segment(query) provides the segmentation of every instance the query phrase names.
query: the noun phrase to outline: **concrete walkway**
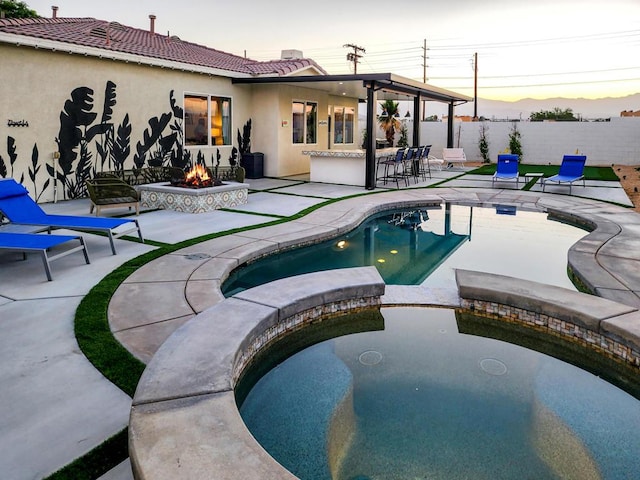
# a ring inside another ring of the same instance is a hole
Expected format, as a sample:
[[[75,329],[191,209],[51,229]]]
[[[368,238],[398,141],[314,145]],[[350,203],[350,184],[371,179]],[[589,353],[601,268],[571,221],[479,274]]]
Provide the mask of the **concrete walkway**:
[[[54,282],[47,282],[39,257],[30,257],[23,262],[18,255],[0,254],[0,351],[2,391],[0,398],[0,470],[3,479],[41,479],[71,462],[126,426],[132,400],[104,378],[80,352],[73,333],[74,312],[83,296],[108,273],[128,260],[155,248],[119,239],[117,256],[111,255],[106,238],[84,234],[92,262],[89,266],[75,254],[52,263]],[[492,189],[490,177],[477,178],[460,171],[436,172],[430,183],[450,180],[437,189],[395,191],[358,197],[331,204],[300,219],[280,225],[214,239],[153,261],[129,277],[113,298],[109,308],[110,323],[117,337],[144,362],[176,327],[220,299],[216,287],[228,270],[259,252],[303,238],[322,237],[350,226],[377,204],[422,199],[457,201],[481,205],[504,203],[563,210],[605,225],[608,229],[575,250],[575,265],[602,296],[638,307],[640,289],[640,216],[631,210],[592,199],[631,204],[615,181],[573,188],[574,196]],[[293,180],[260,179],[251,181],[251,188],[260,192],[250,194],[248,204],[234,212],[216,212],[194,215],[165,211],[147,212],[139,217],[145,238],[169,244],[211,233],[263,223],[289,216],[327,200],[365,193],[360,187],[303,183]],[[88,214],[88,201],[82,200],[43,205],[49,213]],[[388,290],[387,303],[411,303],[412,288]],[[429,292],[431,303],[447,305],[456,303],[458,297],[450,292]],[[110,480],[131,479],[130,468],[125,463],[104,477]]]

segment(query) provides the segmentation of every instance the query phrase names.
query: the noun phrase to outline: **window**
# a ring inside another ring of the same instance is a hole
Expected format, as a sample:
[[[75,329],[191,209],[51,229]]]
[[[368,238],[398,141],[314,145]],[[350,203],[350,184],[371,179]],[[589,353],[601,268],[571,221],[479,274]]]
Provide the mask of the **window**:
[[[354,129],[355,109],[352,107],[334,107],[334,144],[351,144],[355,141],[353,135]]]
[[[185,146],[203,146],[232,145],[231,130],[231,99],[226,97],[198,95],[185,95],[184,102],[185,119],[184,124]]]
[[[317,115],[318,105],[314,102],[308,102],[294,101],[292,104],[292,140],[294,144],[313,144],[317,143]]]

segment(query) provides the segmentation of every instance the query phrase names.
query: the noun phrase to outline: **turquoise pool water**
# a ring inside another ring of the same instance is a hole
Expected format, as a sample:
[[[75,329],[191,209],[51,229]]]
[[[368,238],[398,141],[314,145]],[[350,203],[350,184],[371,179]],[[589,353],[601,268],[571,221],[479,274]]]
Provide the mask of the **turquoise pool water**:
[[[288,358],[258,381],[241,405],[241,415],[254,436],[277,461],[303,480],[446,479],[550,479],[611,480],[639,478],[640,466],[640,404],[635,398],[590,373],[546,355],[501,341],[462,333],[452,309],[398,308],[383,309],[384,329],[354,334],[318,343]]]
[[[586,234],[584,230],[549,219],[546,214],[506,208],[486,208],[447,204],[436,208],[411,209],[380,213],[369,218],[353,231],[338,238],[315,245],[300,248],[269,256],[234,271],[223,285],[222,291],[227,297],[244,289],[285,277],[322,270],[360,266],[375,265],[387,284],[422,285],[443,288],[455,288],[454,269],[459,268],[502,274],[574,289],[566,274],[567,250]]]

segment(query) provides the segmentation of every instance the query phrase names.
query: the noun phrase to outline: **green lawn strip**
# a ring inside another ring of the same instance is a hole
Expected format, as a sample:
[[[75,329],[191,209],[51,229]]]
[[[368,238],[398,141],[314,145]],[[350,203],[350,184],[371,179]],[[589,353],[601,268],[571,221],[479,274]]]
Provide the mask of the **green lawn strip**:
[[[128,458],[128,429],[127,427],[82,457],[74,461],[68,465],[49,476],[44,480],[94,480],[105,474],[114,467]]]
[[[585,166],[584,171],[585,180],[615,181],[619,180],[611,167],[601,167]],[[530,173],[543,173],[545,178],[555,175],[559,172],[559,165],[545,165],[519,164],[519,171],[521,176]],[[494,175],[496,168],[496,164],[487,164],[467,172],[468,174],[483,175]]]

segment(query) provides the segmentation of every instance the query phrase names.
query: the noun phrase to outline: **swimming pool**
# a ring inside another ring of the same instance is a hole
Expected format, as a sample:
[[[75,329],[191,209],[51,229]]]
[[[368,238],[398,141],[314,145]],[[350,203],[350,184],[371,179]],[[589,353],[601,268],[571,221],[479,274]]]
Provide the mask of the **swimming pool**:
[[[566,273],[567,250],[587,233],[582,229],[556,221],[544,213],[501,206],[486,208],[446,203],[440,206],[404,209],[382,212],[370,217],[354,230],[344,235],[318,244],[298,248],[265,257],[235,270],[221,287],[225,296],[230,296],[239,291],[285,277],[323,270],[360,266],[375,265],[387,284],[406,285],[422,285],[443,288],[455,288],[454,268],[462,268],[506,275],[574,289]]]
[[[269,372],[255,385],[241,406],[241,415],[254,436],[277,461],[303,480],[345,480],[426,478],[433,479],[469,478],[473,479],[556,478],[611,479],[633,478],[640,469],[637,447],[640,443],[640,405],[636,399],[590,373],[546,355],[505,342],[464,333],[464,322],[447,309],[383,308],[384,325],[373,324],[374,331],[344,336],[316,344],[292,356]]]

